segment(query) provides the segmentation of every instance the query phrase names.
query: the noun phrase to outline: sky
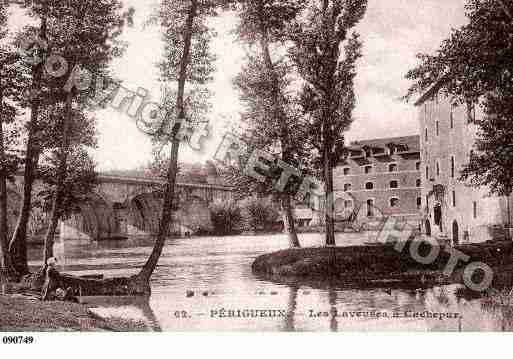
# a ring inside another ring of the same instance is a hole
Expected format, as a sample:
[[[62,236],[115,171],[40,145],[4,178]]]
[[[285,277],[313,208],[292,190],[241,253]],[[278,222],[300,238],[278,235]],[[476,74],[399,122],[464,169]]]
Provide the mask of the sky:
[[[366,15],[355,30],[360,33],[363,44],[363,57],[359,63],[355,87],[357,103],[354,113],[354,121],[347,135],[348,141],[356,140],[418,134],[416,110],[412,103],[406,103],[401,99],[410,84],[404,77],[407,71],[416,65],[415,55],[420,52],[434,52],[449,34],[451,29],[465,24],[464,0],[369,0]],[[232,81],[239,71],[244,59],[244,52],[231,33],[237,21],[233,14],[226,14],[211,20],[211,25],[218,33],[213,44],[213,50],[217,56],[216,73],[210,88],[214,95],[212,102],[213,108],[209,118],[212,129],[210,138],[205,140],[202,152],[193,150],[187,145],[181,147],[180,162],[202,162],[211,158],[230,124],[237,121],[242,108],[238,102],[238,94],[232,85]],[[126,7],[133,6],[136,10],[134,27],[127,29],[122,38],[129,43],[126,54],[112,63],[112,70],[128,89],[135,91],[138,87],[146,88],[158,103],[162,85],[158,80],[158,71],[155,64],[161,60],[163,45],[158,27],[145,26],[156,0],[125,0]],[[97,111],[99,138],[99,144],[93,155],[98,164],[99,170],[119,170],[136,168],[151,161],[151,142],[148,136],[139,131],[131,118],[112,109]],[[27,19],[16,12],[10,19],[10,28],[14,29],[24,25]]]

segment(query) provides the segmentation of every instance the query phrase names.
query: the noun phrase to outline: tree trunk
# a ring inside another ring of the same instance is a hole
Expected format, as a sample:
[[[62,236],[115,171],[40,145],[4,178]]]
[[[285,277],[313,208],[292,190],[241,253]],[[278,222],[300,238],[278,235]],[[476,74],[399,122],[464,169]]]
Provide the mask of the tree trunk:
[[[329,150],[325,148],[324,151],[324,175],[325,187],[324,185],[325,193],[325,217],[326,239],[326,246],[335,246],[334,221],[334,213],[333,182],[333,169],[331,163],[329,155]]]
[[[53,257],[53,248],[56,230],[62,214],[62,204],[65,193],[64,183],[66,179],[67,169],[67,161],[70,148],[70,133],[72,121],[72,93],[71,91],[66,95],[65,115],[63,121],[62,136],[62,142],[58,157],[57,180],[55,191],[52,201],[52,205],[49,226],[46,233],[44,243],[44,255],[43,266],[45,267],[49,258]]]
[[[511,240],[511,214],[510,203],[511,193],[510,193],[506,196],[507,208],[507,222],[506,235],[508,240]]]
[[[27,259],[27,226],[30,218],[33,183],[35,179],[35,173],[39,157],[39,151],[36,136],[38,132],[39,94],[43,69],[43,64],[41,63],[34,66],[32,72],[33,82],[33,90],[35,90],[37,98],[32,100],[30,121],[28,125],[29,129],[25,159],[23,195],[19,217],[11,240],[9,244],[9,250],[13,264],[14,269],[21,275],[29,273]],[[42,39],[46,39],[46,17],[41,19],[40,36]]]
[[[167,176],[167,180],[158,232],[155,244],[149,258],[139,273],[139,278],[145,281],[149,280],[155,269],[160,257],[167,237],[169,232],[169,227],[172,217],[172,211],[175,192],[175,185],[178,166],[178,154],[180,143],[178,137],[179,126],[174,126],[172,133],[172,142]],[[197,15],[197,9],[198,5],[197,0],[192,0],[185,26],[184,43],[184,47],[181,60],[178,82],[178,88],[176,104],[178,119],[185,120],[184,95],[187,71],[189,61],[194,20]]]
[[[291,200],[289,194],[283,194],[281,199],[282,211],[283,211],[282,215],[284,224],[284,229],[288,236],[289,240],[289,246],[292,248],[300,248],[300,245],[295,227],[295,223],[291,205]]]
[[[507,225],[508,223],[508,228],[511,228],[511,218],[510,201],[510,196],[512,195],[508,195],[507,198],[507,214],[508,220]]]
[[[11,269],[11,263],[8,248],[8,233],[7,210],[7,193],[6,172],[0,169],[0,271],[5,274]],[[3,165],[5,165],[6,160],[4,144],[3,129],[3,118],[0,118],[0,160]],[[0,114],[3,113],[3,94],[0,92]]]

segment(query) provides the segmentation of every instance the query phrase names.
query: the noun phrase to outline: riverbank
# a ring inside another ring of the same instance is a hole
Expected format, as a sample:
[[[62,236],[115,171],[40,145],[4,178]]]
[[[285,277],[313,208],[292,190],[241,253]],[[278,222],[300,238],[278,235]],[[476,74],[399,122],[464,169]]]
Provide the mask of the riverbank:
[[[54,301],[50,302],[43,302],[37,299],[27,296],[19,294],[12,294],[8,295],[0,295],[0,331],[6,332],[13,331],[124,331],[147,331],[148,329],[144,323],[130,320],[126,320],[114,318],[102,318],[94,314],[84,305],[75,303]]]
[[[290,249],[282,250],[257,257],[252,265],[252,269],[255,274],[265,276],[278,281],[286,281],[304,279],[308,280],[313,279],[330,277],[349,284],[358,284],[369,286],[389,285],[396,283],[423,285],[458,283],[462,283],[462,274],[465,264],[472,262],[482,262],[488,264],[494,271],[494,284],[505,284],[504,281],[511,281],[513,270],[513,244],[509,242],[503,242],[461,245],[456,248],[470,257],[467,262],[459,261],[450,277],[443,275],[443,271],[447,265],[451,256],[450,252],[443,247],[434,250],[440,253],[431,264],[422,264],[412,258],[409,250],[412,241],[408,241],[401,252],[396,251],[393,245],[388,244],[338,247],[325,247]],[[421,245],[418,251],[420,257],[426,257],[433,248],[428,245]]]

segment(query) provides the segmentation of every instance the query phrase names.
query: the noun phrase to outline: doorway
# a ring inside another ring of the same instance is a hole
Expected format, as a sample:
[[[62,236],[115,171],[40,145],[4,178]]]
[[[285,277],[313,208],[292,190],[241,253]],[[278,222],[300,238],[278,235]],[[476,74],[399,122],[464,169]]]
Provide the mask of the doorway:
[[[454,246],[459,244],[459,229],[457,221],[455,220],[452,225],[452,230],[453,244]]]
[[[442,208],[440,204],[436,204],[434,207],[434,223],[439,226],[440,232],[443,232],[442,217]]]
[[[427,236],[431,236],[431,229],[430,222],[431,221],[427,220],[425,222],[425,232]]]

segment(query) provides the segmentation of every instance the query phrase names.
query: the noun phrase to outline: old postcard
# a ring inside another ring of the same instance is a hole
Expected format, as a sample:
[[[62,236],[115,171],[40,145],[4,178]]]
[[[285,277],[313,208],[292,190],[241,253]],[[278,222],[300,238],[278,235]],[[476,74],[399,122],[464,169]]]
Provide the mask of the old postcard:
[[[513,36],[513,1],[507,0],[23,0],[0,2],[0,345],[32,344],[35,336],[16,332],[295,332],[502,332],[513,331]]]

